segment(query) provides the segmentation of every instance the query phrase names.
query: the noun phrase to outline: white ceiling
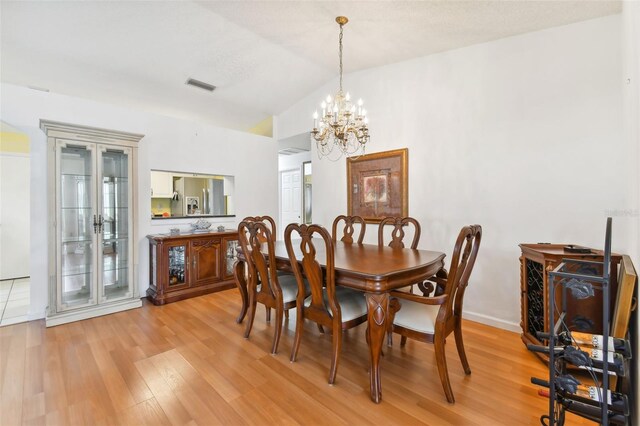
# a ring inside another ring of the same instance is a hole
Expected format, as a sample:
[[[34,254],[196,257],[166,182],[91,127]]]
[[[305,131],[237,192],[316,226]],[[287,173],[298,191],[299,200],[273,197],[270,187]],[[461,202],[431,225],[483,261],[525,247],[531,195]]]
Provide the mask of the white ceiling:
[[[279,113],[328,80],[337,76],[337,15],[346,15],[351,19],[344,32],[344,59],[346,72],[377,66],[500,38],[621,12],[621,2],[615,1],[285,1],[2,1],[0,5],[1,78],[3,82],[46,88],[54,92],[93,99],[210,123],[219,126],[245,130],[271,115]],[[190,77],[218,86],[215,92],[209,93],[183,84]]]

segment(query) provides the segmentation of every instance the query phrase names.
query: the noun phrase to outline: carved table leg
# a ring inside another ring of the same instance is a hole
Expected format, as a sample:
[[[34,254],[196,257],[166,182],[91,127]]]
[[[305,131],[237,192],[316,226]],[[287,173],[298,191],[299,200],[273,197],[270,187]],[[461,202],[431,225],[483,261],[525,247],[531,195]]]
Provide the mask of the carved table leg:
[[[380,367],[379,363],[384,339],[387,329],[387,321],[389,306],[389,293],[378,294],[366,293],[366,297],[368,309],[368,332],[371,362],[370,371],[370,386],[371,398],[375,403],[380,403],[382,399],[381,386]]]
[[[242,304],[240,313],[236,320],[237,323],[241,323],[246,315],[248,306],[248,298],[247,285],[245,275],[245,262],[238,259],[235,263],[233,268],[235,281],[240,293],[242,301]]]

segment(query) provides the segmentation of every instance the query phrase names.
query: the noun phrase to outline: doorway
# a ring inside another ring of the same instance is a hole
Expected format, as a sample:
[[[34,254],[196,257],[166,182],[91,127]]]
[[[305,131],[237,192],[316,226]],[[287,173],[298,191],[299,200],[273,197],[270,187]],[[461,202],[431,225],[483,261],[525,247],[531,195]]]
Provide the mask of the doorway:
[[[29,136],[3,122],[0,122],[0,261],[0,325],[7,325],[26,321],[30,306],[30,201],[31,197],[30,190],[30,145]]]
[[[280,235],[284,235],[284,230],[289,223],[301,223],[302,198],[302,188],[301,169],[296,169],[288,170],[280,172],[281,195],[280,218],[281,216]]]

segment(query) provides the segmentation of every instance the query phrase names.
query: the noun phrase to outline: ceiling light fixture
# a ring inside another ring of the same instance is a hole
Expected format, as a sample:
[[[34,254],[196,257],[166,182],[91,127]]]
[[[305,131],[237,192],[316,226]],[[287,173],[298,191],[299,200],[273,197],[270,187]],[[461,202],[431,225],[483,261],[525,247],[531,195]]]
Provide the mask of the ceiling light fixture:
[[[364,154],[366,145],[369,141],[368,122],[362,100],[358,100],[357,104],[353,104],[349,93],[343,93],[343,62],[342,58],[343,48],[342,44],[343,34],[343,27],[348,21],[348,17],[338,16],[335,21],[340,25],[339,42],[339,89],[333,98],[329,95],[321,104],[322,116],[318,118],[318,110],[313,114],[313,129],[310,137],[315,141],[319,158],[326,157],[333,161],[337,161],[342,155],[349,157],[358,157]]]

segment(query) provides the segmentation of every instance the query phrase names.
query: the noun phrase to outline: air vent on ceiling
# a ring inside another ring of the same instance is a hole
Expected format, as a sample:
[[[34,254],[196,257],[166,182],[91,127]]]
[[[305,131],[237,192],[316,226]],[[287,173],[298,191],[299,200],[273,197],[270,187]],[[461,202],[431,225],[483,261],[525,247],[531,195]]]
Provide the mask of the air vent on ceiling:
[[[207,91],[212,92],[216,89],[216,86],[207,83],[191,78],[189,78],[186,82],[187,85],[190,85]]]
[[[282,149],[278,151],[279,154],[284,155],[292,155],[300,153],[310,151],[307,149],[305,149],[293,147],[289,147],[289,148]]]

